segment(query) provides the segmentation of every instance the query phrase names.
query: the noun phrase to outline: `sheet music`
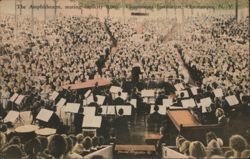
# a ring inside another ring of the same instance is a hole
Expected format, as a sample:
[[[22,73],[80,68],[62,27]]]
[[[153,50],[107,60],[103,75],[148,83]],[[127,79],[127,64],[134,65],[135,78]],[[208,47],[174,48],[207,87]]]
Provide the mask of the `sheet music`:
[[[175,84],[174,87],[175,87],[177,91],[181,91],[181,90],[185,89],[185,88],[182,83],[177,83],[179,84]]]
[[[188,108],[191,107],[192,108],[196,106],[196,104],[193,98],[190,99],[182,100],[181,101],[184,108]]]
[[[66,104],[66,99],[62,98],[60,100],[56,105],[58,107],[64,106],[65,102]]]
[[[89,97],[90,93],[91,95],[91,90],[88,90],[84,95],[85,98]]]
[[[111,86],[110,91],[112,93],[116,93],[117,95],[118,92],[122,92],[122,88],[120,87],[115,86]]]
[[[145,90],[145,89],[141,91],[141,96],[144,97],[154,97],[155,95],[155,90]]]
[[[41,109],[36,118],[36,119],[46,122],[48,122],[51,117],[53,113],[54,112],[46,109]]]
[[[103,116],[84,116],[83,122],[82,124],[82,128],[99,128],[101,127],[102,117]]]
[[[105,96],[97,95],[96,96],[98,100],[97,102],[99,105],[103,105],[104,102],[106,97]]]
[[[85,107],[84,108],[83,114],[86,116],[95,116],[96,108],[97,107],[89,107],[91,106],[87,107],[89,106]]]
[[[137,99],[131,99],[130,102],[131,105],[135,107],[133,108],[137,108]]]
[[[74,113],[78,113],[80,107],[80,103],[67,103],[67,105],[66,105],[64,110],[65,112]]]
[[[121,97],[123,100],[127,100],[128,96],[128,93],[127,92],[123,92],[121,93]]]
[[[166,106],[171,106],[173,103],[173,99],[171,98],[167,98],[169,99],[163,99],[163,105]]]
[[[103,112],[100,114],[105,115],[107,114],[107,110],[108,106],[104,105],[102,107],[101,105],[102,111]]]
[[[233,95],[229,96],[225,97],[225,98],[230,106],[233,106],[239,104],[239,102],[235,95]]]
[[[11,102],[13,102],[17,99],[19,95],[16,93],[14,93],[12,97],[10,99]]]
[[[54,101],[58,96],[60,94],[58,92],[54,91],[50,97],[49,99]]]
[[[18,105],[20,105],[23,100],[25,97],[24,95],[19,95],[16,100],[15,103]]]
[[[149,99],[147,98],[143,98],[143,102],[146,103],[150,102],[149,101]]]
[[[182,90],[184,91],[176,91],[176,96],[177,94],[180,98],[180,94],[183,93],[184,93],[184,97],[187,98],[189,97],[189,94],[187,90]]]
[[[212,103],[212,101],[210,97],[206,98],[204,98],[200,100],[200,105],[202,108],[202,113],[210,112],[211,111],[211,107],[210,106]]]
[[[198,87],[193,87],[192,86],[191,91],[193,95],[197,95],[198,93],[198,91],[196,91],[200,88]]]
[[[223,97],[223,93],[222,89],[218,88],[220,89],[217,89],[213,90],[213,92],[216,98],[217,97]]]
[[[86,105],[90,104],[90,103],[94,102],[94,98],[92,93],[86,100]]]
[[[15,123],[15,122],[17,119],[19,115],[19,112],[15,111],[9,111],[5,118],[4,119],[4,123],[8,122]]]
[[[116,106],[117,114],[119,110],[122,109],[123,109],[124,113],[123,115],[129,116],[132,115],[132,106],[130,105],[118,105]]]

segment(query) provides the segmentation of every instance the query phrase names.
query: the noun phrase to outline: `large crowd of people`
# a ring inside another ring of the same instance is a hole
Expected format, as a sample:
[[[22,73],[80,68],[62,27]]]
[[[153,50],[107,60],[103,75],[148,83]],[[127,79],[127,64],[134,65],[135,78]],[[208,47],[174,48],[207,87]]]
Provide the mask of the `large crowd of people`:
[[[63,97],[69,103],[81,103],[79,113],[74,114],[74,133],[79,135],[58,135],[62,132],[68,134],[67,128],[63,129],[65,124],[56,114],[53,123],[44,125],[58,129],[57,134],[49,138],[37,137],[24,144],[18,136],[8,137],[5,132],[1,132],[0,152],[3,158],[11,158],[13,154],[29,158],[79,158],[101,147],[104,143],[109,144],[114,141],[120,144],[130,143],[130,125],[134,123],[134,115],[149,115],[148,125],[162,123],[167,119],[158,113],[159,106],[163,104],[163,98],[173,98],[173,106],[182,107],[181,99],[193,98],[196,103],[200,103],[200,99],[208,97],[212,98],[211,110],[205,112],[198,105],[192,109],[203,124],[219,124],[225,117],[234,119],[232,111],[247,117],[249,101],[247,97],[249,89],[249,63],[247,57],[249,52],[248,17],[237,22],[231,16],[215,17],[191,17],[185,21],[182,32],[183,38],[169,38],[175,31],[177,23],[174,19],[164,19],[144,20],[139,26],[136,20],[132,19],[127,22],[122,22],[110,18],[103,21],[95,17],[58,17],[44,24],[38,21],[34,29],[29,18],[23,18],[17,29],[12,16],[4,16],[0,23],[0,115],[3,119],[10,110],[31,110],[34,124],[38,112],[43,108],[57,112],[55,104]],[[131,99],[137,99],[136,110],[133,109],[131,118],[125,117],[123,108],[116,111],[117,116],[112,119],[104,117],[95,137],[86,137],[81,134],[84,108],[86,106],[96,106],[96,116],[103,115],[98,102],[97,95],[106,96],[103,105],[123,105],[130,104]],[[182,137],[178,137],[177,146],[180,152],[197,158],[217,156],[223,156],[222,150],[223,144],[222,139],[218,139],[214,133],[210,132],[207,136],[207,148],[199,141],[187,141]],[[99,78],[109,79],[115,85],[120,87],[128,93],[128,97],[122,98],[122,92],[118,92],[116,98],[109,89],[110,86],[101,87],[97,84],[92,88],[93,102],[87,105],[82,102],[87,99],[84,95],[88,89],[73,90],[75,89],[62,87],[69,84],[76,84]],[[247,142],[242,136],[236,135],[229,138],[229,145],[232,151],[225,153],[226,157],[242,157],[249,154]],[[153,114],[150,113],[150,104],[143,99],[141,90],[148,89],[158,89],[155,94],[155,101],[151,104],[155,105]],[[26,95],[21,108],[9,99],[16,93]],[[224,97],[229,95],[235,95],[239,102],[237,107],[231,107]],[[160,147],[163,142],[168,139],[166,130],[157,125],[156,131],[160,130],[163,137],[156,146]],[[189,95],[184,97],[174,85],[180,83],[184,84],[182,90],[187,90]],[[218,88],[223,89],[223,97],[216,98],[212,91]],[[49,99],[54,90],[60,94],[54,102]],[[191,91],[192,87],[197,87],[197,95]],[[135,66],[139,68],[138,72],[134,71]],[[44,127],[43,122],[38,123]],[[0,128],[5,129],[6,124]],[[166,127],[168,127],[168,123],[164,123]]]

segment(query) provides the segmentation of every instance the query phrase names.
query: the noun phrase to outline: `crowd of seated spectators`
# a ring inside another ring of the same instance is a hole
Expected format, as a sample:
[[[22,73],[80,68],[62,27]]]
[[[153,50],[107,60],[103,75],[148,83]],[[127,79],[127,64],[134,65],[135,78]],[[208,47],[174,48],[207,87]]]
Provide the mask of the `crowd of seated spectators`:
[[[249,51],[249,34],[248,36],[249,24],[248,26],[249,17],[243,18],[237,22],[234,17],[228,16],[221,16],[219,17],[202,17],[190,18],[184,28],[185,37],[183,40],[185,44],[180,43],[181,47],[180,51],[184,61],[190,72],[195,81],[199,81],[199,84],[202,88],[211,87],[213,83],[215,83],[226,91],[234,92],[245,91],[249,90],[248,81],[248,59],[243,57],[246,57]]]
[[[199,141],[190,141],[181,136],[177,136],[176,141],[176,145],[179,152],[187,156],[190,156],[190,158],[194,158],[198,159],[205,158],[249,158],[250,156],[250,151],[248,143],[246,139],[240,135],[232,135],[229,139],[229,147],[225,147],[223,142],[221,138],[218,138],[214,132],[208,132],[206,135],[206,142],[205,144]]]
[[[84,136],[81,134],[74,135],[72,134],[68,135],[64,134],[57,134],[46,137],[44,136],[37,136],[28,140],[22,141],[22,138],[18,135],[10,135],[6,132],[0,132],[0,158],[7,159],[22,159],[20,158],[27,159],[76,159],[83,158],[87,155],[98,150],[103,149],[106,142],[102,136],[98,137],[94,136],[95,137]]]

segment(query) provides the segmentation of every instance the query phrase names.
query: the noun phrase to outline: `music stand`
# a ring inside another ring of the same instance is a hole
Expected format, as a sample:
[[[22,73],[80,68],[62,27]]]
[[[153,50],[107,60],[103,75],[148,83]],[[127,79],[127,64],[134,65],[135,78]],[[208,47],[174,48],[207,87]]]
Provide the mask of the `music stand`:
[[[58,109],[62,108],[65,104],[66,103],[66,99],[63,98],[62,97],[56,105],[57,108],[56,109],[57,111],[55,112],[58,112]],[[61,119],[61,110],[58,115],[60,116]]]
[[[64,110],[66,113],[70,113],[70,122],[72,123],[72,114],[75,114],[79,112],[80,107],[80,103],[67,103]],[[72,124],[71,125],[71,131],[72,129]]]
[[[147,102],[145,103],[150,103],[150,98],[154,98],[155,96],[155,90],[145,90],[145,89],[141,91],[141,95],[142,97],[147,99]]]
[[[55,91],[54,91],[49,98],[49,100],[53,101],[53,107],[55,105],[55,101],[58,96],[59,96],[59,93]]]
[[[5,118],[4,118],[3,122],[6,123],[8,122],[15,123],[15,122],[17,119],[19,115],[19,112],[15,111],[11,111],[13,110],[9,111]]]
[[[52,116],[54,112],[50,110],[45,109],[41,109],[36,118],[36,119],[47,123],[50,119]]]
[[[18,108],[19,116],[18,114],[17,122],[15,123],[20,123],[20,125],[25,124],[25,122],[22,118],[20,114],[20,109],[22,102],[25,97],[24,95],[19,95],[15,101],[16,105],[17,103]]]
[[[83,122],[82,124],[82,128],[83,132],[94,132],[95,137],[96,135],[96,129],[101,127],[102,117],[103,116],[93,116],[89,115],[91,116],[84,116]]]
[[[12,111],[13,109],[13,104],[14,104],[16,99],[18,98],[19,94],[15,93],[14,93],[12,97],[11,96],[10,100],[12,104]]]

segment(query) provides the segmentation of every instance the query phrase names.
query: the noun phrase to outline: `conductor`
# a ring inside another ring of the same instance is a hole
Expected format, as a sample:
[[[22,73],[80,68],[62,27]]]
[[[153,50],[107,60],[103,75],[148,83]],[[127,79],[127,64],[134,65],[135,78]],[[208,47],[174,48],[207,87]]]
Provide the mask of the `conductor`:
[[[138,83],[139,81],[139,75],[142,74],[140,67],[140,64],[137,62],[135,62],[132,69],[132,82],[134,83]]]

